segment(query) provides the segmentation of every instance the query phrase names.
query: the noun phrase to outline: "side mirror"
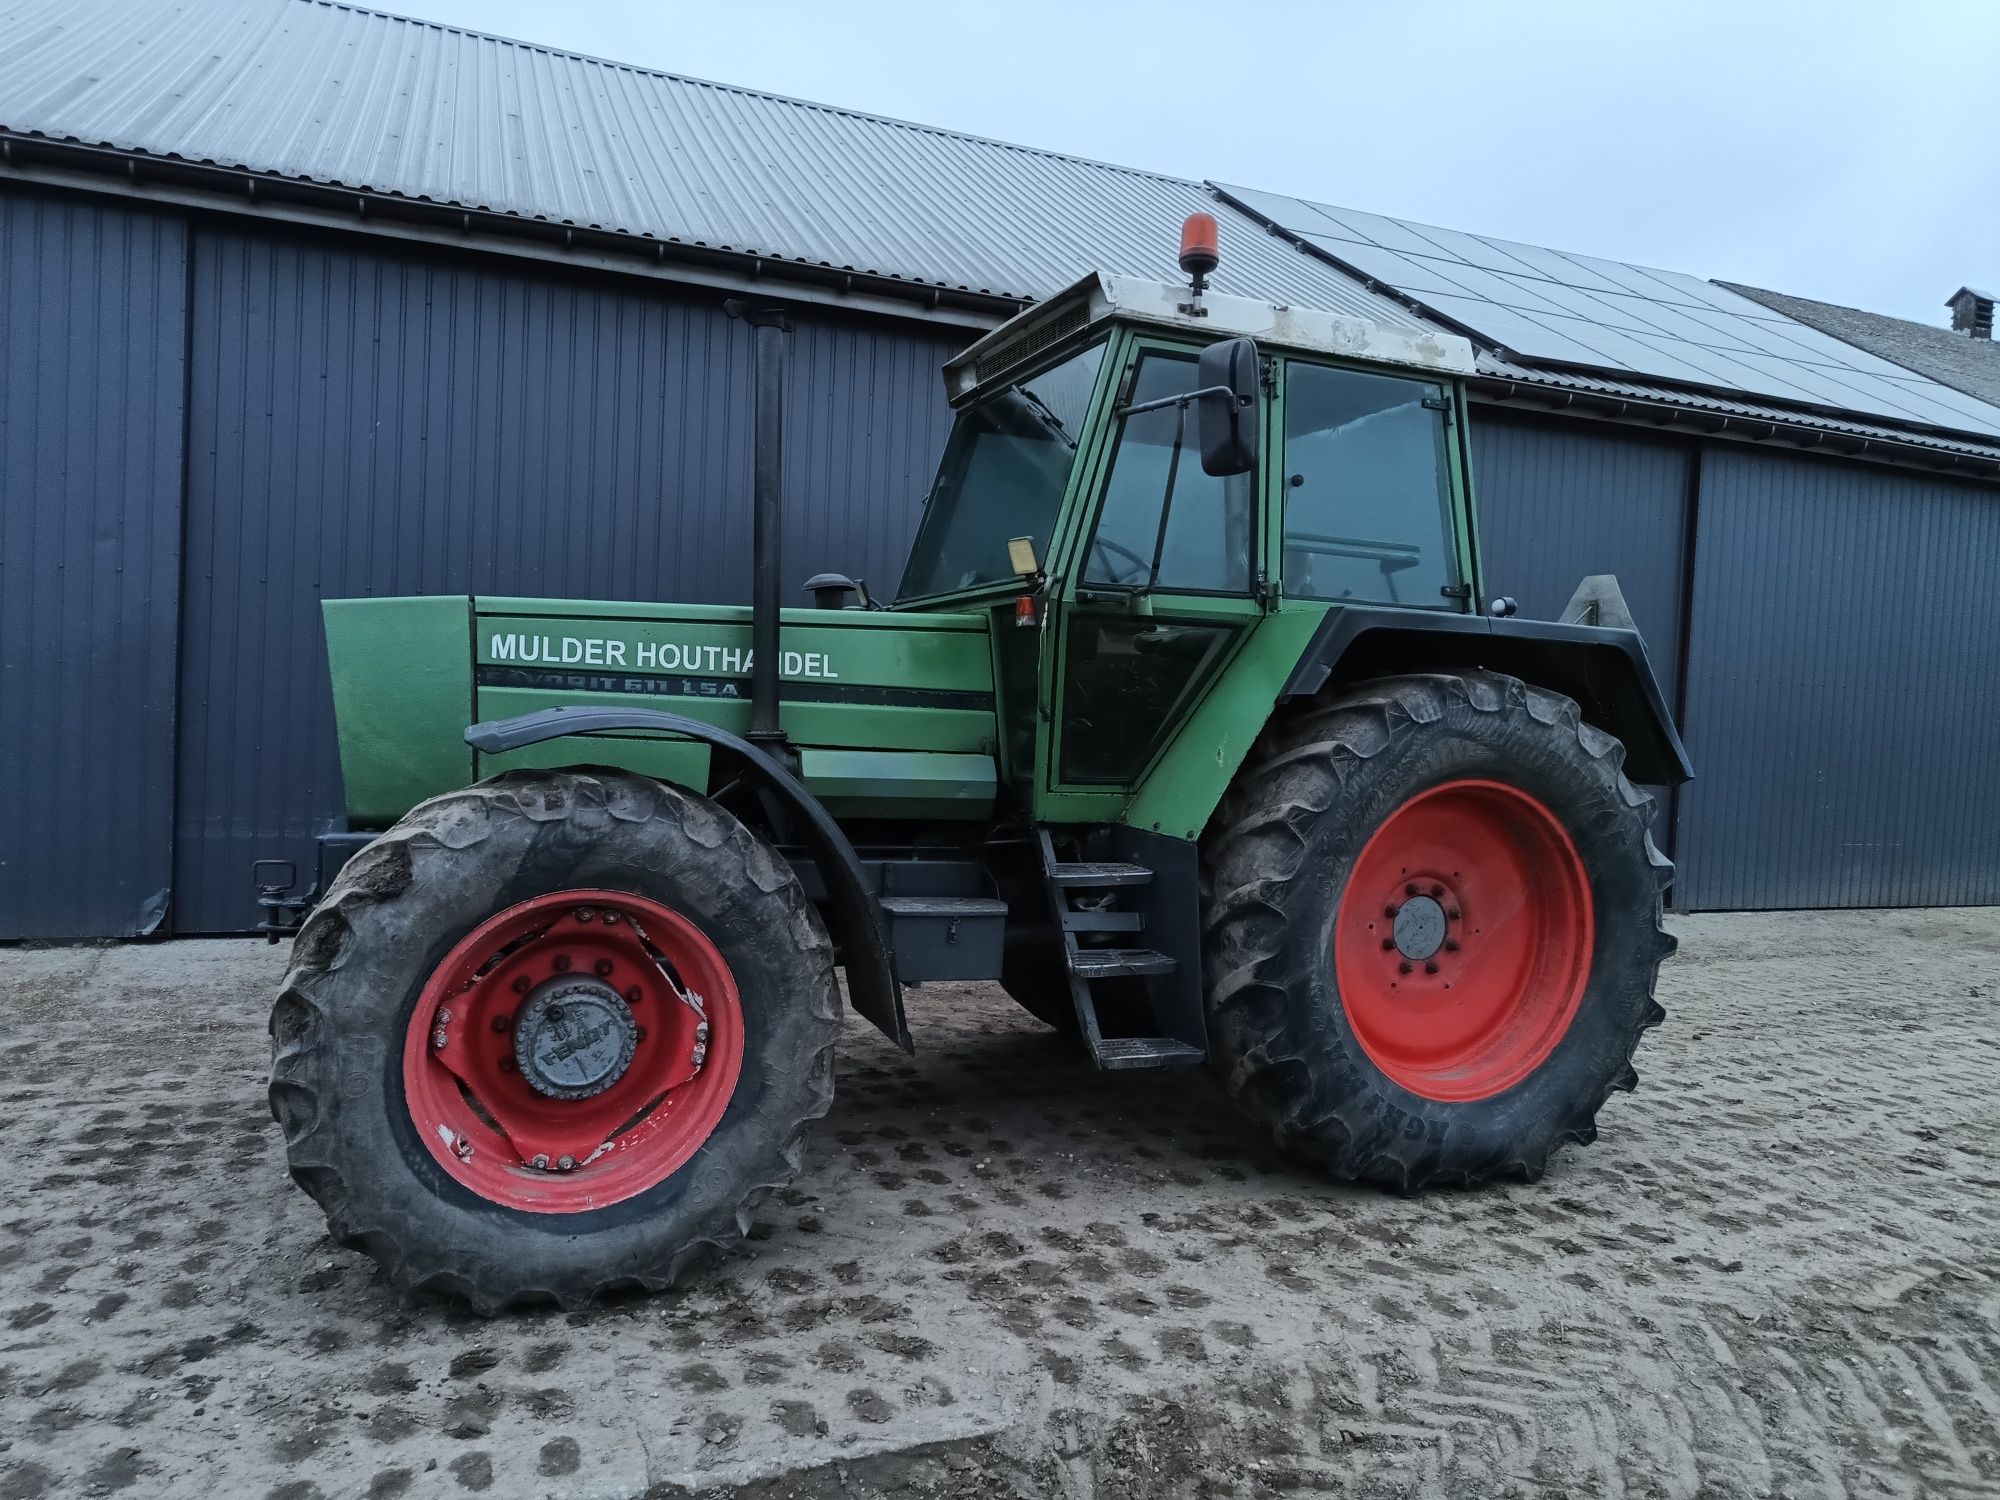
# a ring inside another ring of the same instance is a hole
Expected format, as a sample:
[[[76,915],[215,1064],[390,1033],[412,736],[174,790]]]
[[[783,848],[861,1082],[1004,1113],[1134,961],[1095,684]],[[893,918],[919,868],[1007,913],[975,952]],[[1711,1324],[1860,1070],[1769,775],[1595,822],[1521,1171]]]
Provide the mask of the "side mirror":
[[[1199,442],[1203,472],[1211,476],[1223,477],[1247,473],[1255,467],[1258,448],[1260,382],[1257,345],[1250,337],[1239,337],[1208,345],[1199,355],[1197,385],[1202,389],[1197,404]]]

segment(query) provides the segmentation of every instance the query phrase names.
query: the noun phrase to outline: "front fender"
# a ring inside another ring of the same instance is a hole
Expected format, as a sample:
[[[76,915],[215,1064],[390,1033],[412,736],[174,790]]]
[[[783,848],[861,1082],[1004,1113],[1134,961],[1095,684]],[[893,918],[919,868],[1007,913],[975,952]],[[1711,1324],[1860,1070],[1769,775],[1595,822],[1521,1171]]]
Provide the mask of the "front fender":
[[[883,916],[850,842],[823,805],[788,769],[762,749],[733,734],[697,720],[658,710],[588,707],[557,707],[470,726],[464,740],[482,754],[496,754],[564,736],[637,729],[669,733],[701,741],[737,757],[797,819],[799,832],[824,881],[835,940],[846,968],[850,1004],[907,1053],[914,1051]]]

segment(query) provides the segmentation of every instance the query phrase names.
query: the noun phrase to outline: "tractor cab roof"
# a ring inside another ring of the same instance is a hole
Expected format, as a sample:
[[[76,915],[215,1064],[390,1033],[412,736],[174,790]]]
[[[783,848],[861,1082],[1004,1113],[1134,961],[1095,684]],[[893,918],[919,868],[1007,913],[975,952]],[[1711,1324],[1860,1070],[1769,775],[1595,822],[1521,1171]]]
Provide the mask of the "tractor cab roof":
[[[1013,317],[944,365],[947,396],[953,406],[963,405],[995,380],[1059,344],[1067,344],[1094,327],[1117,320],[1209,336],[1249,335],[1266,348],[1323,354],[1450,375],[1474,374],[1473,348],[1465,338],[1442,332],[1389,327],[1351,316],[1204,291],[1195,312],[1189,287],[1095,272],[1060,293]]]

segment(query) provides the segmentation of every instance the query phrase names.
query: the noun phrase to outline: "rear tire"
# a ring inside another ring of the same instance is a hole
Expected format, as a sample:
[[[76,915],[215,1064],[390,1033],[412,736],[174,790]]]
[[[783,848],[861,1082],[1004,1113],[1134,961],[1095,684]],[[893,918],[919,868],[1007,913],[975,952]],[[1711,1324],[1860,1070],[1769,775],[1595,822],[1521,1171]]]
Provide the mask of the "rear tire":
[[[1653,997],[1659,964],[1676,943],[1661,927],[1662,894],[1673,872],[1648,835],[1652,802],[1622,775],[1623,746],[1581,719],[1571,700],[1498,674],[1475,671],[1384,679],[1273,722],[1232,785],[1204,840],[1204,962],[1212,1057],[1232,1098],[1286,1149],[1339,1176],[1403,1189],[1540,1176],[1561,1144],[1594,1140],[1597,1114],[1610,1091],[1636,1085],[1631,1059],[1642,1033],[1665,1016]]]
[[[746,1234],[755,1202],[799,1171],[806,1130],[831,1104],[838,1005],[830,943],[794,872],[766,845],[706,798],[622,772],[513,773],[426,802],[350,861],[300,932],[274,1013],[271,1099],[295,1180],[322,1206],[334,1238],[377,1259],[398,1289],[455,1293],[486,1314],[523,1301],[579,1307],[611,1291],[667,1287],[697,1255]],[[511,1034],[545,993],[571,1012],[550,1053],[563,1076],[545,1075],[532,1047],[515,1063]],[[580,1145],[566,1170],[527,1161],[533,1131],[575,1136],[580,1119],[590,1141],[617,1141],[592,1160]],[[595,970],[613,1003],[574,994]],[[615,1081],[568,1085],[593,1066]],[[636,1099],[643,1122],[624,1119]]]

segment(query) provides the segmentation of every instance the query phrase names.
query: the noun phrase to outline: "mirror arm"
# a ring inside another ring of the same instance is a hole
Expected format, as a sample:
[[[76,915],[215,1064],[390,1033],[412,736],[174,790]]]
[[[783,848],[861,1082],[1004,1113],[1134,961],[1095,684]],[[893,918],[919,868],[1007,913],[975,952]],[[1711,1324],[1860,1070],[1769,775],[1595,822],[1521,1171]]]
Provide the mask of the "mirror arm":
[[[1154,399],[1146,402],[1129,405],[1115,410],[1113,415],[1119,419],[1171,406],[1180,406],[1184,412],[1187,405],[1204,396],[1225,395],[1234,400],[1240,400],[1237,392],[1227,385],[1214,385],[1192,391]]]

